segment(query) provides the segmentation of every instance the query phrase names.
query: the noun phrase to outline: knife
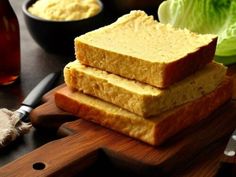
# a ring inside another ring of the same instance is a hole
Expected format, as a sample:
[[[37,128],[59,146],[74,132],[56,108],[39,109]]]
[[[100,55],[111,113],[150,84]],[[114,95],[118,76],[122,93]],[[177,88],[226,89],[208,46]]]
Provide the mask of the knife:
[[[54,86],[55,82],[59,77],[60,76],[60,72],[53,72],[55,73],[51,73],[38,83],[36,87],[31,91],[21,104],[20,108],[13,112],[5,108],[1,108],[0,111],[0,116],[1,114],[0,121],[0,148],[5,146],[15,139],[19,136],[28,133],[32,126],[29,119],[29,113],[38,105],[41,100],[41,97]]]
[[[236,129],[235,129],[230,138],[224,151],[224,152],[223,156],[221,160],[219,169],[216,175],[216,177],[236,177]]]
[[[40,81],[37,85],[27,96],[21,104],[20,108],[15,111],[19,114],[20,120],[25,122],[29,121],[28,116],[29,114],[32,110],[34,108],[38,105],[41,100],[41,97],[54,86],[55,82],[58,78],[60,76],[60,72],[55,72],[47,75],[44,79]]]

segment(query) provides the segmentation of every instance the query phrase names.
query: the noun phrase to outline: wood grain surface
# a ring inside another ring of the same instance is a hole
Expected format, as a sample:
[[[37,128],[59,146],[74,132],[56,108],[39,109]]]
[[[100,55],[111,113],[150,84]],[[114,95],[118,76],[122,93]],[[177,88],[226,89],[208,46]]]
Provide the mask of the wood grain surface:
[[[225,142],[225,138],[229,136],[235,128],[236,122],[236,103],[233,101],[228,102],[215,112],[207,119],[192,127],[190,127],[173,137],[163,145],[156,147],[151,146],[118,133],[87,121],[79,119],[58,109],[55,105],[54,100],[54,90],[47,94],[44,98],[45,103],[34,110],[31,115],[34,126],[39,128],[57,128],[59,125],[58,133],[66,137],[59,140],[53,141],[10,163],[0,169],[0,175],[5,177],[12,176],[64,176],[68,177],[80,174],[98,161],[104,159],[115,168],[126,171],[136,176],[165,176],[170,175],[177,170],[186,168],[190,160],[195,157],[207,148]]]

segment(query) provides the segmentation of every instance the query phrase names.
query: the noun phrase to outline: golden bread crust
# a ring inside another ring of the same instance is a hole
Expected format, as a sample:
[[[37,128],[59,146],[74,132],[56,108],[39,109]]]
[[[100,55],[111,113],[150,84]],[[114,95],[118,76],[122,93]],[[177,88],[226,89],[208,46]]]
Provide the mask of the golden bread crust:
[[[155,136],[155,142],[161,142],[165,141],[168,137],[175,135],[174,134],[187,127],[195,124],[203,119],[207,118],[209,115],[224,103],[228,100],[232,98],[233,85],[232,84],[232,79],[228,77],[226,77],[226,79],[212,92],[194,101],[190,102],[171,111],[169,113],[162,117],[162,121],[160,121],[156,126],[156,130],[155,128],[156,135],[160,135],[159,136]]]
[[[215,90],[207,95],[178,107],[170,111],[166,111],[158,116],[154,116],[150,119],[146,119],[140,116],[134,114],[118,107],[114,105],[90,96],[88,96],[77,91],[72,90],[67,87],[62,88],[55,93],[55,102],[58,107],[65,111],[73,114],[83,119],[87,120],[92,121],[106,127],[110,128],[114,130],[152,145],[158,145],[165,141],[170,137],[187,127],[195,124],[209,115],[221,105],[231,98],[232,94],[232,84],[231,80],[227,77]]]

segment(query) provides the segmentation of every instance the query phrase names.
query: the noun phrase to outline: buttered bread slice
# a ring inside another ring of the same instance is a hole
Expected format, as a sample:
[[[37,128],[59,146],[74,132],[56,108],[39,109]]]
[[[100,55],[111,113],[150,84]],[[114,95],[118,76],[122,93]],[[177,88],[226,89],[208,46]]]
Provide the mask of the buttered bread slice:
[[[68,63],[64,69],[64,74],[65,82],[69,87],[99,98],[144,117],[160,114],[162,112],[173,108],[184,103],[194,100],[214,90],[224,78],[226,71],[226,67],[217,63],[211,63],[207,65],[202,70],[198,71],[185,79],[176,83],[165,89],[161,89],[136,81],[127,79],[98,69],[82,65],[79,61],[75,60],[74,62]]]
[[[187,30],[177,29],[174,28],[169,25],[162,24],[154,20],[152,16],[149,16],[142,11],[131,11],[130,13],[121,17],[115,22],[112,24],[90,32],[76,38],[75,39],[75,50],[76,58],[83,64],[98,68],[127,78],[137,80],[161,88],[167,87],[173,83],[180,80],[193,73],[197,70],[201,68],[212,60],[215,52],[217,36],[209,34],[202,35],[193,33]]]
[[[63,110],[79,117],[86,120],[92,121],[106,127],[153,145],[157,145],[160,144],[168,138],[187,127],[195,124],[201,120],[205,118],[232,96],[232,84],[227,77],[214,91],[193,101],[166,112],[158,116],[155,116],[150,119],[146,119],[142,117],[125,110],[114,105],[93,97],[83,94],[78,91],[73,91],[67,87],[61,89],[55,93],[55,102],[57,106]]]

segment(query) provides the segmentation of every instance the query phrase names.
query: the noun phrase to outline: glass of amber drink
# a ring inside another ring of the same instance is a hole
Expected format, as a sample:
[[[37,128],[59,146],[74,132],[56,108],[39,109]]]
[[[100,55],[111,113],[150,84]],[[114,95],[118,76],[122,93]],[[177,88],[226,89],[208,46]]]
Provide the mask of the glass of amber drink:
[[[20,41],[19,24],[16,16],[9,2],[9,0],[0,0],[0,85],[7,85],[12,83],[19,77],[20,73]]]

